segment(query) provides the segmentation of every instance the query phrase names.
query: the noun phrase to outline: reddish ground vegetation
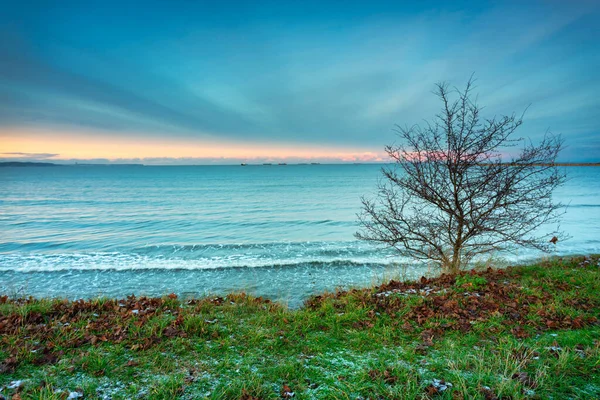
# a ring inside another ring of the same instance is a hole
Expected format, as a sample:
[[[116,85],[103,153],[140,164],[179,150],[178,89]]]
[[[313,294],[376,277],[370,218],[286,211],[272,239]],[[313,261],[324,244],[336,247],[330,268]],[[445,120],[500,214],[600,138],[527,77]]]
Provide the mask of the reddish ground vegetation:
[[[576,329],[598,323],[599,297],[580,293],[577,288],[563,279],[536,279],[527,287],[523,287],[519,269],[508,268],[504,270],[489,270],[421,279],[416,282],[392,281],[372,289],[358,289],[313,297],[306,302],[307,312],[317,311],[328,302],[338,311],[361,309],[365,317],[348,321],[348,326],[357,330],[370,329],[379,323],[387,323],[420,339],[424,351],[433,344],[433,340],[450,331],[466,332],[482,326],[486,334],[510,333],[519,339],[544,330]],[[118,343],[131,350],[146,350],[171,338],[192,336],[209,340],[219,339],[222,334],[218,323],[208,317],[207,309],[214,311],[238,302],[246,306],[257,306],[267,311],[281,310],[281,306],[261,298],[252,298],[243,294],[235,294],[225,297],[195,299],[182,302],[174,294],[163,298],[131,297],[120,300],[111,299],[43,302],[32,298],[13,300],[0,295],[0,303],[4,308],[0,315],[0,348],[6,356],[0,364],[0,373],[13,371],[24,360],[35,365],[54,364],[72,350],[85,346],[99,346],[104,343]],[[572,263],[565,267],[597,268],[598,259],[590,261],[586,258],[580,264]],[[325,331],[332,329],[331,324],[319,320],[314,329]],[[287,336],[286,329],[298,329],[284,318],[285,328],[277,334],[282,338]],[[384,373],[376,378],[386,381],[392,379]]]
[[[87,344],[95,346],[103,342],[123,343],[132,350],[144,350],[169,338],[178,337],[188,337],[188,332],[183,328],[184,317],[193,315],[206,304],[218,305],[242,298],[248,300],[245,294],[235,294],[225,297],[208,298],[199,300],[193,299],[185,302],[187,309],[183,309],[176,295],[172,294],[164,298],[154,298],[130,296],[125,299],[82,300],[70,301],[66,300],[54,302],[49,310],[20,313],[0,314],[0,347],[8,350],[9,356],[0,365],[0,372],[12,371],[23,358],[23,354],[28,354],[29,361],[35,365],[54,364],[64,355],[64,349],[77,348]],[[151,331],[140,329],[156,316],[168,316],[170,320],[166,325]],[[0,296],[0,304],[9,304],[22,305],[35,304],[39,301],[33,298],[11,300],[7,296]],[[218,337],[218,331],[207,329],[194,334],[205,334],[213,338]],[[249,300],[256,304],[272,304],[270,300],[261,298],[254,298]]]
[[[393,324],[400,325],[404,330],[413,331],[419,328],[423,340],[427,345],[434,336],[439,336],[445,331],[470,331],[475,323],[488,321],[492,318],[502,319],[502,325],[509,326],[516,337],[525,337],[536,331],[563,329],[575,329],[599,322],[593,311],[599,306],[595,300],[583,297],[561,298],[560,304],[578,309],[582,315],[575,316],[564,313],[552,306],[557,301],[557,293],[572,291],[572,286],[565,282],[551,282],[553,291],[540,290],[534,294],[529,293],[511,276],[514,268],[506,269],[488,269],[482,272],[469,271],[454,275],[443,275],[433,278],[423,278],[415,282],[402,282],[393,280],[372,290],[355,290],[314,297],[307,302],[307,307],[317,309],[328,298],[339,300],[351,294],[362,299],[364,306],[373,308],[365,320],[354,324],[355,328],[367,328],[372,327],[378,314],[385,313],[394,319]],[[477,278],[486,284],[474,285],[468,282],[470,277]],[[419,301],[407,303],[407,296],[417,296]],[[489,327],[488,332],[494,334],[498,329],[494,327]],[[467,283],[458,285],[462,276]]]

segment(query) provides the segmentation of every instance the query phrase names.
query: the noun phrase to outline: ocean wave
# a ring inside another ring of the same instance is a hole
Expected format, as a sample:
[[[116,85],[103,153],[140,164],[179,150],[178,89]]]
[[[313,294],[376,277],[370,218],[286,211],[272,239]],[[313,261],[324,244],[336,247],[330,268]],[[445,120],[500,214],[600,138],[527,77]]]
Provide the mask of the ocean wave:
[[[356,241],[350,242],[280,242],[268,243],[151,245],[124,249],[117,251],[65,251],[54,246],[48,246],[48,251],[41,252],[29,251],[15,251],[0,253],[0,271],[29,272],[72,271],[186,270],[246,269],[257,268],[283,268],[333,266],[348,265],[376,266],[410,265],[419,264],[414,260],[402,257],[395,250],[378,248]],[[572,247],[568,241],[562,243],[554,254],[573,254],[598,252],[600,241],[594,239],[581,242]],[[515,253],[497,254],[507,261],[515,261],[543,255],[536,251],[522,249]]]
[[[188,263],[179,265],[171,264],[169,266],[161,265],[143,265],[113,266],[101,265],[79,266],[54,265],[46,267],[42,266],[38,268],[30,266],[24,267],[5,267],[0,260],[0,272],[53,272],[76,271],[106,271],[165,270],[175,271],[179,270],[183,271],[188,270],[206,270],[223,269],[223,267],[213,266],[198,266]],[[370,261],[361,262],[354,260],[349,260],[337,259],[339,260],[321,261],[314,260],[290,263],[260,264],[232,266],[226,268],[231,270],[238,269],[261,269],[268,268],[281,269],[285,268],[310,267],[319,268],[360,266],[365,267],[386,267],[403,266],[404,264],[399,262],[389,261],[376,262]]]
[[[82,270],[152,270],[156,269],[173,270],[203,270],[233,268],[292,268],[296,266],[347,265],[391,265],[399,262],[399,258],[388,252],[373,252],[372,250],[352,248],[336,248],[325,245],[309,246],[297,244],[257,245],[196,245],[174,246],[150,246],[127,252],[56,253],[44,254],[18,253],[0,254],[0,271],[36,272]]]
[[[365,254],[382,251],[377,248],[358,241],[336,242],[319,241],[303,242],[296,242],[283,241],[279,242],[249,243],[225,243],[203,244],[172,244],[150,245],[132,248],[130,253],[141,254],[170,254],[178,252],[186,253],[217,252],[228,252],[232,253],[247,252],[277,252],[279,255],[282,252],[302,252],[306,251],[321,252],[340,252],[354,254]]]

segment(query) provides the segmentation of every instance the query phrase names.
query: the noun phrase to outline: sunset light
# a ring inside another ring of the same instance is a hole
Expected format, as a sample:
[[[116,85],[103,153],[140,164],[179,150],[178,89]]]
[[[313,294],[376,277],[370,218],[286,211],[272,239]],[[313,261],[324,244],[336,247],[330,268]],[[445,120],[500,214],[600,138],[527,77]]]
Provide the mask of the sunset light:
[[[600,0],[301,0],[49,0],[4,1],[0,10],[0,400],[111,400],[550,399],[600,399]]]
[[[295,146],[289,144],[228,142],[204,140],[192,140],[157,138],[156,137],[105,135],[78,133],[67,134],[17,130],[0,131],[0,158],[11,160],[32,158],[58,161],[89,160],[119,162],[136,162],[154,164],[163,162],[212,163],[231,163],[238,160],[249,162],[279,161],[302,162],[318,161],[323,162],[384,162],[389,160],[384,152],[375,152],[339,147],[311,146],[306,144]]]

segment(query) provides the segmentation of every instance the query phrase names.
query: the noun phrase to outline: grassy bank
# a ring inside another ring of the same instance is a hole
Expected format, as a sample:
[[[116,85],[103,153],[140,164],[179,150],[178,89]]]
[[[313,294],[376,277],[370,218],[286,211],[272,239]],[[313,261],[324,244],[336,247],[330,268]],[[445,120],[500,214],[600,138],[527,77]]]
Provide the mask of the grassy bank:
[[[580,257],[500,270],[490,270],[453,277],[444,276],[410,283],[392,282],[375,288],[321,295],[310,300],[300,310],[291,310],[263,299],[240,295],[180,302],[176,295],[158,299],[132,298],[120,300],[100,299],[91,301],[17,300],[0,297],[0,392],[4,397],[21,399],[126,398],[170,399],[175,398],[253,399],[284,398],[441,398],[453,399],[468,398],[600,398],[600,272],[598,257]]]

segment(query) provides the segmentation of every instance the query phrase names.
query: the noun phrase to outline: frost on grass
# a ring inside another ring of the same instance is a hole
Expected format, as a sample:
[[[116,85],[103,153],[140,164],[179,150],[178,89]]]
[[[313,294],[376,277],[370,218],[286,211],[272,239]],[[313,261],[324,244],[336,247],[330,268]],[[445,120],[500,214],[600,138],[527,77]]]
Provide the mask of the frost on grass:
[[[7,385],[7,389],[14,390],[14,389],[18,389],[23,386],[24,382],[23,380],[17,380],[11,382]]]
[[[590,383],[587,384],[581,388],[576,389],[581,395],[585,395],[585,398],[600,398],[600,386]]]
[[[442,379],[433,379],[433,380],[430,386],[434,389],[436,393],[440,393],[445,391],[453,386],[452,383],[446,381]]]
[[[332,352],[328,352],[311,358],[307,357],[304,360],[306,368],[319,375],[320,375],[322,384],[314,388],[309,388],[309,393],[324,395],[332,389],[345,389],[344,382],[346,378],[371,371],[375,368],[400,369],[413,373],[425,379],[432,379],[433,373],[423,366],[427,364],[417,360],[413,363],[405,360],[405,353],[403,349],[385,347],[376,351],[364,352],[357,352],[345,349],[340,351]],[[360,397],[357,393],[348,393],[348,396],[357,398]]]

